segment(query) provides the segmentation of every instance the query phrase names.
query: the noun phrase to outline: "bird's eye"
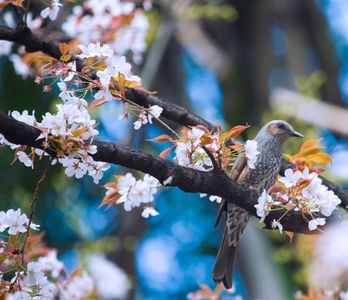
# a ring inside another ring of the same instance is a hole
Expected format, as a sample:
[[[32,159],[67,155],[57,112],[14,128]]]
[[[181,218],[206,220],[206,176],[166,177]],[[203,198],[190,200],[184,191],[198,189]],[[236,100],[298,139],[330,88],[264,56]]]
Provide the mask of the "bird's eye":
[[[282,128],[280,129],[284,128],[284,124],[280,123],[278,123],[278,128]]]

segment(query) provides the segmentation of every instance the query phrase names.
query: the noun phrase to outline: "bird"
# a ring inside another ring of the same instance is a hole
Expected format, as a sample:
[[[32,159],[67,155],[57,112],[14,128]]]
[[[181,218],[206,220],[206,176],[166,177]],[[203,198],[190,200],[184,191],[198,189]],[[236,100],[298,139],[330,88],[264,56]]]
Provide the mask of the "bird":
[[[260,193],[263,189],[268,190],[274,183],[280,170],[282,158],[281,146],[286,139],[290,137],[299,137],[303,138],[303,135],[293,129],[290,124],[283,120],[272,120],[262,127],[254,139],[257,143],[257,149],[259,152],[253,169],[249,167],[245,153],[241,152],[237,157],[234,163],[231,171],[230,178],[236,182],[251,188]],[[227,290],[231,289],[233,285],[233,268],[237,246],[240,238],[247,224],[250,217],[249,213],[244,209],[223,199],[220,206],[215,225],[218,225],[223,214],[225,213],[226,217],[225,229],[212,272],[212,278],[217,284],[222,283]]]

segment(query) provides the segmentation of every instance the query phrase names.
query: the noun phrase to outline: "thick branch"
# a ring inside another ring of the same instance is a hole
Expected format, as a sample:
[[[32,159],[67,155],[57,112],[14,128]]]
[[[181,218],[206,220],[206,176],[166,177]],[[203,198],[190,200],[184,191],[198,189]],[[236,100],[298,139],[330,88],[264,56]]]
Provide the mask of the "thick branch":
[[[27,52],[32,52],[41,51],[45,53],[54,58],[59,59],[61,55],[59,49],[58,44],[53,41],[48,40],[46,37],[33,33],[28,27],[24,26],[20,26],[16,28],[9,28],[4,26],[0,26],[0,40],[5,40],[9,41],[16,42],[24,46]]]
[[[249,211],[253,215],[257,215],[254,206],[258,196],[256,192],[238,184],[233,181],[222,171],[218,171],[204,172],[184,167],[167,160],[152,155],[143,151],[129,148],[119,145],[107,142],[93,142],[98,146],[98,151],[94,156],[95,160],[116,164],[147,173],[155,177],[162,183],[170,177],[172,178],[170,185],[178,187],[184,191],[195,193],[199,192],[222,197],[233,203],[238,205]],[[0,133],[4,135],[7,140],[12,143],[42,148],[42,141],[37,141],[37,138],[40,134],[40,130],[18,121],[0,112]],[[300,213],[293,211],[287,214],[282,220],[285,230],[304,233],[309,233],[307,224]],[[271,228],[271,222],[274,218],[278,219],[282,215],[283,211],[277,211],[271,213],[266,220],[266,228]],[[334,215],[330,220],[337,219]]]

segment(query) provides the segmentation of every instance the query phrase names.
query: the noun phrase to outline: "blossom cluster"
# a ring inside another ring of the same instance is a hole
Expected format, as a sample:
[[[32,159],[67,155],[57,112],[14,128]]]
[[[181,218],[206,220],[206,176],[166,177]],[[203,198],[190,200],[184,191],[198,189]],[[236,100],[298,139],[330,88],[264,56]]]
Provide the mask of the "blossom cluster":
[[[148,31],[149,25],[148,19],[144,13],[143,9],[136,7],[134,2],[129,1],[111,0],[89,0],[80,5],[75,5],[71,14],[62,25],[63,31],[71,38],[78,39],[80,43],[88,44],[100,41],[109,45],[114,50],[117,55],[123,55],[130,51],[133,55],[133,61],[141,61],[142,55],[146,48],[146,44],[145,39]]]
[[[7,295],[7,299],[13,300],[26,299],[41,299],[45,300],[60,299],[84,299],[93,289],[93,282],[82,284],[78,287],[74,285],[74,292],[79,291],[80,297],[73,297],[69,294],[68,287],[71,289],[71,278],[67,278],[63,263],[58,260],[56,251],[44,247],[41,243],[39,252],[35,252],[35,245],[40,245],[34,242],[39,240],[43,235],[34,238],[28,236],[29,224],[30,222],[30,229],[38,230],[39,226],[29,221],[29,219],[26,214],[22,214],[20,209],[10,209],[7,211],[0,211],[0,232],[8,230],[7,234],[3,233],[0,241],[1,247],[1,269],[0,273],[1,283],[1,287],[0,291],[2,296]],[[77,273],[72,277],[81,278]],[[37,258],[38,255],[44,253],[46,254]],[[85,278],[90,277],[85,274]],[[20,251],[24,251],[23,255]]]
[[[159,118],[163,110],[164,109],[157,105],[152,105],[154,106],[150,106],[147,110],[141,109],[137,120],[133,123],[134,127],[135,131],[136,130],[140,129],[142,125],[144,125],[148,123],[152,124],[153,121],[151,120],[154,118]]]
[[[110,168],[108,164],[95,161],[91,155],[97,153],[97,147],[90,142],[99,134],[95,127],[95,120],[91,119],[84,100],[71,94],[62,97],[65,102],[57,105],[57,114],[46,113],[42,118],[42,122],[38,122],[33,113],[32,115],[25,111],[22,114],[14,110],[11,115],[17,120],[40,129],[42,133],[38,138],[45,139],[44,148],[47,151],[55,152],[57,159],[52,160],[52,164],[59,162],[65,169],[65,174],[70,177],[73,176],[80,178],[87,174],[92,177],[96,184],[102,178],[103,172]],[[44,150],[38,149],[31,149],[29,153],[25,152],[26,147],[13,144],[7,141],[4,136],[0,135],[0,144],[5,144],[15,149],[15,157],[27,167],[33,167],[35,155],[39,156],[48,155]]]
[[[105,184],[105,188],[107,189],[106,194],[102,201],[100,205],[101,206],[107,205],[109,207],[115,204],[123,204],[126,211],[131,211],[134,207],[138,207],[143,204],[144,204],[142,215],[145,218],[158,215],[158,213],[151,204],[154,200],[154,196],[157,192],[157,188],[160,186],[159,181],[155,178],[145,173],[143,180],[138,180],[130,173],[128,173],[124,176],[114,176],[116,181]]]
[[[204,171],[208,171],[213,169],[213,165],[211,160],[205,151],[202,147],[201,138],[206,132],[200,128],[194,127],[190,130],[182,132],[184,133],[183,139],[176,141],[176,145],[175,152],[176,156],[175,157],[176,162],[180,165]],[[209,144],[205,146],[211,150],[215,150],[215,156],[217,156],[217,147],[216,143]]]
[[[42,234],[29,236],[28,231],[30,229],[38,230],[39,226],[29,221],[29,219],[26,214],[22,213],[20,209],[10,209],[6,211],[0,211],[0,230],[2,233],[0,241],[0,254],[1,258],[0,265],[1,269],[0,274],[1,285],[0,289],[0,293],[5,300],[51,300],[55,299],[64,300],[105,299],[113,298],[122,299],[126,298],[130,288],[130,283],[128,278],[124,271],[114,264],[109,261],[101,254],[93,254],[88,257],[88,273],[80,268],[68,275],[64,265],[57,257],[57,251],[46,247],[41,240]],[[8,229],[7,233],[3,232]]]
[[[41,82],[42,78],[55,76],[60,79],[58,85],[61,92],[59,95],[63,100],[71,102],[71,98],[75,99],[76,86],[81,87],[77,90],[83,99],[88,93],[93,92],[94,101],[90,105],[90,109],[97,107],[108,101],[119,100],[123,101],[126,112],[118,118],[123,119],[128,119],[129,115],[135,116],[137,120],[133,124],[136,130],[147,123],[152,124],[154,118],[159,118],[163,109],[157,105],[149,106],[148,108],[142,107],[125,98],[123,92],[125,87],[134,87],[141,84],[141,78],[131,72],[131,66],[127,61],[125,56],[118,56],[110,46],[97,42],[86,45],[79,45],[80,53],[76,56],[86,62],[83,73],[76,71],[76,62],[74,61],[67,63],[61,61],[55,62],[51,62],[42,67],[42,77],[36,77],[37,82]],[[63,60],[65,56],[70,57],[68,53],[69,47],[67,45],[61,48]],[[88,73],[95,73],[96,78],[92,78]],[[45,86],[45,90],[50,90],[51,86]],[[79,101],[84,105],[86,102],[82,99]]]
[[[283,216],[277,220],[273,221],[272,225],[275,229],[277,226],[281,232],[283,227],[280,221],[286,213],[292,210],[298,211],[309,217],[308,223],[308,227],[311,231],[316,230],[318,226],[322,226],[327,222],[325,217],[329,217],[341,202],[341,201],[333,191],[329,190],[326,186],[322,184],[322,180],[318,177],[318,173],[311,171],[306,167],[285,170],[284,175],[279,177],[277,183],[272,187],[268,193],[264,190],[258,199],[258,204],[254,205],[262,223],[269,212],[276,209],[283,208],[286,210]],[[320,217],[316,216],[319,212]]]
[[[170,150],[175,146],[175,156],[174,160],[180,165],[203,171],[209,171],[213,169],[215,163],[218,163],[220,168],[226,171],[232,166],[238,153],[244,152],[249,168],[255,168],[255,164],[259,153],[257,149],[257,142],[253,140],[247,140],[244,146],[236,142],[230,145],[229,144],[232,138],[236,136],[249,127],[240,125],[234,127],[228,131],[223,133],[220,128],[215,132],[210,131],[203,126],[196,126],[189,129],[187,128],[183,129],[181,137],[176,140],[174,140],[168,136],[163,135],[153,139],[154,142],[170,142],[174,145],[161,153],[162,158],[169,154]],[[212,160],[214,157],[214,163]]]
[[[62,30],[71,40],[70,44],[75,45],[79,43],[87,44],[99,41],[110,46],[118,56],[130,53],[134,62],[141,62],[143,52],[147,49],[146,39],[149,28],[149,22],[144,10],[151,8],[150,1],[143,1],[143,8],[136,6],[134,2],[130,1],[88,0],[81,5],[73,5],[72,14],[68,16],[62,26]],[[37,30],[45,24],[44,19],[56,20],[59,13],[63,5],[60,0],[49,0],[39,14],[34,20],[32,12],[26,12],[26,25],[33,30]],[[25,78],[34,74],[32,66],[38,69],[39,64],[35,63],[31,65],[31,62],[41,55],[35,54],[29,54],[25,53],[24,47],[18,47],[18,54],[11,54],[9,58],[13,63],[14,68],[17,74]],[[4,25],[14,29],[17,25],[13,13],[8,12],[0,12],[1,17],[4,21]],[[0,55],[10,55],[13,43],[6,41],[0,41]],[[23,8],[21,1],[5,1],[4,5],[12,4]]]
[[[120,85],[124,85],[123,81],[130,82],[133,86],[139,84],[141,80],[140,77],[131,73],[131,65],[126,62],[126,57],[117,55],[111,47],[106,44],[101,46],[99,42],[95,43],[90,43],[86,46],[82,45],[78,45],[81,51],[81,53],[77,56],[83,59],[94,58],[99,59],[105,63],[103,65],[99,64],[98,66],[98,70],[96,74],[102,87],[109,91],[110,82],[112,79]],[[98,99],[99,97],[95,97]]]

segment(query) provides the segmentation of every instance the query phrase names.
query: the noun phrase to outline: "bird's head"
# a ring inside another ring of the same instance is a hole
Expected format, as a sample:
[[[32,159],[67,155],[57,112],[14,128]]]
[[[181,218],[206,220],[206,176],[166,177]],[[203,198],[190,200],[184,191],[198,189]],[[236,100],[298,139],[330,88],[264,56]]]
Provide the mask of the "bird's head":
[[[266,134],[272,137],[276,140],[281,143],[285,141],[287,138],[292,137],[298,137],[303,138],[304,136],[298,132],[294,130],[292,126],[290,124],[283,120],[273,120],[266,124],[263,128]]]

